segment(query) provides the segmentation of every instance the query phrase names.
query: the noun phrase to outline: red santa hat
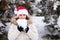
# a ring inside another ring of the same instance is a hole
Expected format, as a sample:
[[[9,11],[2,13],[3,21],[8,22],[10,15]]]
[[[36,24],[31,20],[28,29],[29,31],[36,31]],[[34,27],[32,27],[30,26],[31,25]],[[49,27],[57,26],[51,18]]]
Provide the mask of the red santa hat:
[[[16,8],[14,12],[16,15],[17,13],[17,16],[21,14],[26,14],[28,17],[28,10],[23,6],[19,6],[21,7]]]

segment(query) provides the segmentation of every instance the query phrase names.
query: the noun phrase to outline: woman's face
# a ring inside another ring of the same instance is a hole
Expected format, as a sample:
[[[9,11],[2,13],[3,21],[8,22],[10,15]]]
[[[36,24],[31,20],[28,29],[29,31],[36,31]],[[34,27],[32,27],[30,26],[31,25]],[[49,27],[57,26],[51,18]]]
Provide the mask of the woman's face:
[[[17,17],[19,17],[19,19],[26,19],[26,15],[25,14],[21,14]]]

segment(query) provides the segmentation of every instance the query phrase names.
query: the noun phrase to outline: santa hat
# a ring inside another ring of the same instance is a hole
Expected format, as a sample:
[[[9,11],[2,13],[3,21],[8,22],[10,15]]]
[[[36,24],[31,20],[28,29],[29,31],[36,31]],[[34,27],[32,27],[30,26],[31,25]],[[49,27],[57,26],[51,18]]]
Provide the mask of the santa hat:
[[[17,16],[21,14],[26,14],[28,17],[28,10],[23,6],[19,6],[21,7],[16,8],[14,12],[16,15],[17,13]]]

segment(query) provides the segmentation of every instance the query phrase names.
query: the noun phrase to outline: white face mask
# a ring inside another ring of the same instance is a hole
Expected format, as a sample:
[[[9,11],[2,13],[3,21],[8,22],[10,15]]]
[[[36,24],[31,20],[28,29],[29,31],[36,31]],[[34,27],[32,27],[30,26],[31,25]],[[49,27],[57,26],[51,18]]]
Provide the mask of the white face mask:
[[[17,21],[18,25],[23,27],[24,29],[27,28],[27,20],[25,19],[18,19]]]

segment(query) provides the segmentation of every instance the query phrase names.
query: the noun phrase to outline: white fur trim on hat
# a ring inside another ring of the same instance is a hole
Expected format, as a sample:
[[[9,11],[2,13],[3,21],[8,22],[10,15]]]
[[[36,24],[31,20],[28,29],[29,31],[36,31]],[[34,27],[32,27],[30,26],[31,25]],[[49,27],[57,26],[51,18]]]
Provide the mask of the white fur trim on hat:
[[[23,10],[19,10],[17,13],[17,16],[21,14],[24,14],[28,16],[28,11],[25,9],[21,9]]]
[[[29,13],[28,15],[28,10],[23,7],[18,7],[20,8],[15,8],[14,13],[18,15],[17,16],[21,14],[26,14],[28,17]]]

